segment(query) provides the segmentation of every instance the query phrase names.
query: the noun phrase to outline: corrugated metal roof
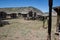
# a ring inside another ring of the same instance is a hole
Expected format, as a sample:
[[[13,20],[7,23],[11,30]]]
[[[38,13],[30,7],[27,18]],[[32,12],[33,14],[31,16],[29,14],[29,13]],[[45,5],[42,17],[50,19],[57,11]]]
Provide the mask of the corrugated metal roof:
[[[52,13],[52,16],[57,16],[57,14],[54,10]],[[43,15],[45,16],[49,16],[49,12],[48,12]]]
[[[54,10],[56,8],[60,9],[60,6],[55,6],[57,7],[53,7]]]

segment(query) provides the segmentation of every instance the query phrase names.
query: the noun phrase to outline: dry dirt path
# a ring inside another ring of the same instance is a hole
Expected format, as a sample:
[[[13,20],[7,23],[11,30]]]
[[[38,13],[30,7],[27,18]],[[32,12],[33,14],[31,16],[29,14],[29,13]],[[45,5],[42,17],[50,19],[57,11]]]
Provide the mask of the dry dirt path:
[[[10,23],[10,25],[5,25],[5,26],[0,28],[0,40],[46,40],[47,38],[47,29],[45,29],[41,26],[43,25],[42,21],[38,21],[34,20],[36,21],[30,21],[32,20],[28,21],[21,19],[11,19],[13,20],[8,20]]]

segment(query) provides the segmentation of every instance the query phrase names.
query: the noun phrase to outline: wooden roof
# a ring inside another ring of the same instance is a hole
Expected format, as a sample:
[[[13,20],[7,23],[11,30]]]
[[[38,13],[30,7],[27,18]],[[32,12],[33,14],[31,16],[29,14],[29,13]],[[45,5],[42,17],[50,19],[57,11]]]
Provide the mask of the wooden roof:
[[[60,10],[60,6],[56,6],[58,7],[53,7],[54,10],[58,13]]]
[[[54,9],[57,8],[55,9],[60,9],[60,6],[57,6],[52,8]]]
[[[58,13],[56,14],[60,15],[60,6],[56,6],[58,7],[53,7],[53,9]]]

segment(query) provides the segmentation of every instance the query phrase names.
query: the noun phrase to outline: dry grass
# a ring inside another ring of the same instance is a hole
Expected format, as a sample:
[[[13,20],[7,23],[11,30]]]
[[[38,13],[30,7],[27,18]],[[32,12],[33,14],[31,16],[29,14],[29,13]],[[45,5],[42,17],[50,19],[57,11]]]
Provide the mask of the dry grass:
[[[11,25],[5,25],[5,26],[0,28],[0,40],[46,40],[47,38],[47,29],[45,29],[41,26],[43,26],[43,22],[42,21],[34,20],[36,21],[32,20],[29,20],[29,21],[21,19],[10,19],[12,20],[8,20],[10,24]],[[53,23],[52,28],[52,37],[53,37],[55,36],[53,34],[55,33],[56,23],[56,17],[53,17],[53,19],[52,23],[53,21],[52,25]],[[46,25],[44,26],[47,26],[47,22]],[[51,38],[53,39],[55,38]]]

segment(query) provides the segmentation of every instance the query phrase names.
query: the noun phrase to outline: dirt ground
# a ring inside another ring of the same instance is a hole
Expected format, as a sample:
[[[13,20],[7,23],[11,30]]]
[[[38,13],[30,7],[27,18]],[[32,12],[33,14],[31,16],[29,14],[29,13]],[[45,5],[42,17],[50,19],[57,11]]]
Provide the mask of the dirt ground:
[[[43,26],[43,21],[37,20],[26,20],[22,19],[18,18],[20,19],[11,19],[6,21],[9,21],[10,24],[8,25],[3,26],[5,27],[0,27],[0,40],[47,40],[47,29],[44,29]],[[52,40],[54,40],[54,34],[56,30],[55,31],[56,27],[56,17],[53,17],[52,20]],[[47,28],[47,21],[45,25]]]

